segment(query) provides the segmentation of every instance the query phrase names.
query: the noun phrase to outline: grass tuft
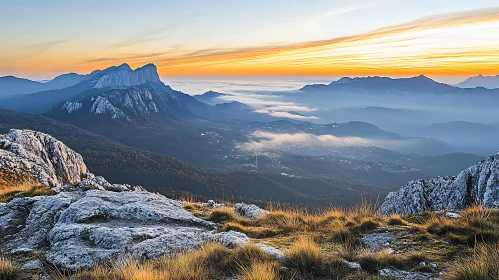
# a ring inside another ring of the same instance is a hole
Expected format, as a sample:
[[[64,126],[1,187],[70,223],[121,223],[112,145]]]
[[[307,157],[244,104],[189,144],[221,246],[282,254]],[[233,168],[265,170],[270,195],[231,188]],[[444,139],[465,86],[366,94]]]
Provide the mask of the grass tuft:
[[[20,272],[14,264],[8,259],[2,255],[0,255],[0,280],[12,280],[19,279],[20,275]]]
[[[286,254],[286,260],[289,267],[292,267],[303,273],[311,273],[319,269],[322,263],[322,258],[321,254],[320,249],[317,244],[307,237],[301,236],[290,248]]]
[[[489,245],[491,244],[480,244],[475,249],[473,255],[458,262],[451,266],[449,270],[450,272],[447,276],[447,280],[488,280],[499,279],[499,244]]]

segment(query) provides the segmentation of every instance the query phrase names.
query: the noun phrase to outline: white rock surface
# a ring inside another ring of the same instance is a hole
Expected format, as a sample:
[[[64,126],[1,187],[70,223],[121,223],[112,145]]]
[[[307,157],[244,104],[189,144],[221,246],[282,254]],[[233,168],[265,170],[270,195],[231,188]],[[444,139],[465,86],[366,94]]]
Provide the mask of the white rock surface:
[[[417,214],[429,210],[435,211],[448,210],[462,210],[466,207],[474,204],[478,204],[490,208],[499,208],[499,153],[497,153],[463,171],[456,177],[439,177],[428,180],[418,180],[410,182],[399,190],[388,194],[381,208],[383,214],[388,215],[395,213],[403,215]]]
[[[0,136],[0,168],[22,176],[28,176],[47,186],[57,186],[65,184],[74,184],[78,183],[83,179],[87,178],[88,172],[87,168],[81,156],[56,139],[49,135],[42,133],[29,130],[20,130],[14,129],[5,134]]]
[[[132,71],[128,65],[125,64],[120,66],[120,69],[111,73],[101,76],[93,88],[102,88],[123,89],[138,85],[146,84],[147,83],[160,81],[156,66],[153,64],[149,64],[137,69]]]
[[[254,204],[236,203],[235,205],[235,209],[240,216],[245,217],[249,219],[255,220],[269,213],[269,211],[262,209]]]
[[[432,275],[434,274],[429,273],[415,272],[411,272],[395,269],[383,269],[379,271],[379,276],[389,279],[413,280],[438,280],[441,279]]]

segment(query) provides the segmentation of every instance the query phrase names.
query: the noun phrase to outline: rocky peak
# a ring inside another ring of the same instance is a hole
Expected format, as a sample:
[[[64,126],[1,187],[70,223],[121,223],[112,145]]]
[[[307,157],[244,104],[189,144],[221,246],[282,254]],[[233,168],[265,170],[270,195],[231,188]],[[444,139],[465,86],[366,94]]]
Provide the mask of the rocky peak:
[[[142,67],[132,70],[128,64],[123,64],[117,67],[111,67],[97,74],[101,74],[94,87],[95,88],[101,88],[122,89],[129,88],[133,86],[141,85],[153,82],[160,82],[159,75],[158,75],[156,66],[153,64],[148,64]]]
[[[382,213],[386,215],[394,213],[405,215],[416,214],[421,213],[427,210],[437,211],[446,210],[462,210],[468,206],[478,204],[490,208],[499,208],[499,153],[493,155],[461,172],[455,177],[439,177],[427,180],[418,180],[409,182],[399,190],[388,194],[381,208]]]
[[[80,154],[76,153],[61,142],[49,135],[42,133],[29,130],[22,130],[14,129],[3,135],[0,134],[0,166],[8,172],[12,172],[19,177],[28,177],[35,180],[44,185],[53,186],[78,183],[87,177],[88,171],[86,166]]]

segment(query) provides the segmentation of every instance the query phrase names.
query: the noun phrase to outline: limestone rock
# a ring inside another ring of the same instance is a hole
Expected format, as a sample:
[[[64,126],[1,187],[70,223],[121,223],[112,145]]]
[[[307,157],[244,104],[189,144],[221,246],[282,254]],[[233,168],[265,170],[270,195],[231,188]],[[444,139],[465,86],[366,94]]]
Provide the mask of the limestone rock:
[[[236,205],[235,203],[235,208],[238,214],[242,216],[250,219],[255,220],[269,213],[267,210],[262,209],[259,207],[253,204],[237,203]]]
[[[381,208],[383,214],[388,215],[395,213],[403,215],[417,214],[429,210],[435,211],[450,210],[463,210],[465,207],[477,204],[490,208],[499,208],[499,153],[489,157],[482,161],[459,173],[457,177],[439,177],[428,180],[418,180],[409,182],[399,190],[388,194]]]
[[[78,183],[83,179],[87,178],[88,172],[87,168],[81,156],[56,139],[49,135],[42,133],[29,130],[12,129],[6,134],[0,136],[0,168],[6,172],[14,174],[17,177],[22,177],[37,181],[41,184],[49,186],[59,186],[65,184],[74,184]]]

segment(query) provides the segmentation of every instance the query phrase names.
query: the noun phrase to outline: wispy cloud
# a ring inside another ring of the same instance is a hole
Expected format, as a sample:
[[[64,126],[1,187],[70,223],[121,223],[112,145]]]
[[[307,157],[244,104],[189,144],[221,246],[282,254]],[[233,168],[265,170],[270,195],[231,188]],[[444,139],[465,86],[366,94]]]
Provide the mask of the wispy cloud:
[[[132,46],[140,43],[149,42],[155,41],[163,39],[166,33],[178,27],[193,21],[193,20],[200,15],[191,15],[187,16],[174,19],[170,19],[170,21],[168,24],[158,28],[155,28],[142,32],[130,37],[112,44],[107,47],[111,48],[119,48]]]
[[[219,48],[191,49],[187,47],[181,47],[174,50],[161,51],[134,55],[89,59],[84,63],[118,63],[131,59],[137,64],[156,63],[161,73],[165,75],[211,74],[222,75],[247,74],[312,74],[353,75],[376,74],[380,75],[403,74],[445,74],[482,72],[485,74],[497,71],[498,63],[499,35],[496,31],[499,26],[499,8],[484,9],[436,15],[355,35],[324,40],[299,43],[238,48]],[[162,36],[167,28],[145,32],[114,45],[129,45]],[[372,4],[351,5],[339,11],[326,12],[323,16],[366,7]],[[473,36],[474,40],[466,40],[466,36]]]
[[[284,111],[277,111],[265,109],[258,109],[258,110],[253,111],[257,113],[268,114],[268,115],[280,118],[286,118],[300,120],[317,120],[318,118],[319,117],[311,116],[307,116],[293,113]]]
[[[293,134],[283,133],[276,133],[261,131],[256,131],[250,135],[257,139],[244,143],[237,144],[237,148],[244,150],[269,150],[280,149],[290,145],[302,145],[325,146],[357,146],[361,145],[363,146],[374,145],[373,141],[367,139],[356,137],[337,137],[333,135],[316,135],[305,133],[297,133]]]
[[[25,54],[24,58],[31,58],[40,55],[53,48],[63,43],[67,42],[67,40],[53,40],[55,41],[50,41],[36,44],[25,47],[24,49],[26,52],[26,56]]]
[[[259,130],[252,133],[250,136],[252,140],[235,145],[238,149],[250,151],[259,150],[293,149],[303,147],[331,148],[345,146],[373,146],[398,150],[401,149],[409,149],[418,146],[425,139],[417,138],[411,138],[396,140],[379,139],[356,137],[340,137],[330,134],[318,135],[307,133],[277,133]]]

